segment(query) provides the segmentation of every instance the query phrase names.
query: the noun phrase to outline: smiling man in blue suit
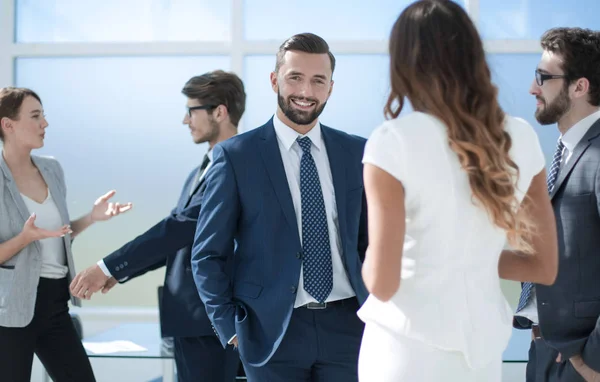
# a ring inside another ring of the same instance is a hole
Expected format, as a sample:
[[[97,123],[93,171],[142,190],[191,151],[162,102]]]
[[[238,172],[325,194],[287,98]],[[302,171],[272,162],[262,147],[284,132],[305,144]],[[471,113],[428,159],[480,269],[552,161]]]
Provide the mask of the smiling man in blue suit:
[[[293,36],[282,44],[277,55],[275,70],[271,75],[271,84],[279,99],[276,115],[264,125],[215,146],[213,166],[207,174],[207,184],[192,251],[192,267],[199,294],[223,346],[237,345],[249,382],[328,381],[357,381],[357,360],[364,326],[355,313],[367,295],[361,276],[361,267],[367,245],[366,206],[364,200],[361,162],[365,140],[322,125],[318,120],[332,91],[335,59],[326,42],[318,36],[306,33]],[[228,276],[225,268],[235,244],[233,277]]]

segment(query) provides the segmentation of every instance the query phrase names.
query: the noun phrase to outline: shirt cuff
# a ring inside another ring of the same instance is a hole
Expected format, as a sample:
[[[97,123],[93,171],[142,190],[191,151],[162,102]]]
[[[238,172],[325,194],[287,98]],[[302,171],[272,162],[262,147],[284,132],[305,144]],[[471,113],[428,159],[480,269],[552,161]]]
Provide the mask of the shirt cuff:
[[[109,271],[103,260],[102,259],[98,261],[97,264],[106,276],[110,278],[113,277],[111,273]]]
[[[237,338],[237,334],[236,334],[231,337],[231,338],[228,342],[229,345],[232,345],[234,340]]]

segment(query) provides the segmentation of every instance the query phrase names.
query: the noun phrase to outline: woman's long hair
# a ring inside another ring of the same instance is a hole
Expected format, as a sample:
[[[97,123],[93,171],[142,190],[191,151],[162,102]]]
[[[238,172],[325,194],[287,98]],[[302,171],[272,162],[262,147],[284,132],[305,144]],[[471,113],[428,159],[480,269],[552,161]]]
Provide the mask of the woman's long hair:
[[[490,71],[486,61],[483,45],[476,28],[464,10],[454,2],[447,0],[422,0],[412,4],[403,11],[392,29],[389,45],[391,64],[391,92],[385,108],[387,118],[396,118],[402,110],[406,97],[415,110],[433,115],[446,124],[450,148],[457,154],[463,168],[467,173],[474,198],[480,202],[496,225],[507,231],[510,244],[516,249],[531,253],[531,221],[520,208],[516,195],[515,176],[519,177],[519,168],[509,156],[512,141],[504,126],[505,115],[497,100],[497,88],[492,84]]]

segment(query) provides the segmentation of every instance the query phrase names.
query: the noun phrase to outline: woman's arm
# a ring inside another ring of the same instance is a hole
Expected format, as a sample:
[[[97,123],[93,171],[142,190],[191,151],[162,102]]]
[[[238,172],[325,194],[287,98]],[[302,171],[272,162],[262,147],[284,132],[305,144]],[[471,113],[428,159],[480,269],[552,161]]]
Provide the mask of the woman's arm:
[[[499,263],[499,276],[504,279],[518,281],[527,281],[540,284],[552,285],[556,278],[558,270],[558,249],[555,217],[547,190],[545,170],[541,170],[533,179],[521,206],[531,218],[535,226],[535,232],[532,240],[533,254],[526,254],[518,251],[504,250],[501,255]]]
[[[9,260],[22,250],[24,248],[32,242],[28,241],[21,231],[18,235],[0,244],[0,264],[2,264]]]
[[[123,204],[110,202],[107,201],[116,194],[116,190],[112,190],[98,198],[95,202],[91,211],[78,219],[70,222],[71,230],[72,230],[71,237],[73,239],[94,223],[98,221],[105,221],[123,212],[125,212],[132,208],[132,203]],[[54,161],[56,168],[57,175],[63,190],[63,196],[66,200],[67,188],[63,168],[58,161]]]
[[[73,221],[71,221],[71,226],[72,232],[71,237],[74,238],[94,223],[91,212]]]
[[[132,208],[132,203],[121,204],[117,202],[115,203],[107,201],[114,196],[116,191],[112,190],[107,193],[96,200],[92,209],[91,212],[74,221],[71,222],[72,238],[74,238],[94,223],[100,221],[105,221],[111,219],[111,218],[129,210]]]
[[[381,301],[387,301],[394,295],[400,286],[401,268],[405,231],[405,197],[403,185],[398,180],[382,169],[370,164],[364,164],[364,181],[368,210],[368,232],[369,242],[362,270],[363,279],[368,291]]]
[[[66,225],[55,231],[51,231],[39,228],[35,224],[36,215],[32,214],[25,223],[21,232],[11,239],[4,242],[0,243],[0,264],[2,264],[9,260],[17,254],[28,245],[34,241],[52,237],[60,237],[71,232],[70,228]]]

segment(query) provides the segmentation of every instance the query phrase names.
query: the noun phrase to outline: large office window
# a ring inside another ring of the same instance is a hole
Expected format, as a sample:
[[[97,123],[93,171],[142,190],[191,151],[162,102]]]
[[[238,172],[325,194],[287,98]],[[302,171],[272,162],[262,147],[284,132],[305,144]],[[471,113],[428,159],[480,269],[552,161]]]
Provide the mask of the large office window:
[[[327,39],[337,59],[333,92],[321,119],[324,124],[366,137],[384,120],[383,110],[389,91],[389,64],[387,42],[391,27],[400,13],[413,0],[383,0],[340,2],[336,0],[309,0],[299,3],[276,0],[104,0],[0,0],[0,86],[14,84],[33,88],[42,96],[50,124],[45,147],[38,154],[52,155],[61,161],[67,177],[70,212],[74,218],[87,211],[96,197],[112,188],[117,190],[116,200],[135,202],[131,212],[110,222],[98,224],[75,241],[74,248],[78,270],[91,265],[164,217],[174,205],[186,175],[200,160],[207,147],[192,144],[187,128],[182,125],[185,97],[180,94],[181,87],[191,76],[219,68],[234,71],[243,78],[248,96],[246,112],[242,119],[241,132],[253,129],[267,121],[276,110],[276,96],[270,86],[269,75],[275,64],[275,53],[284,39],[296,33],[313,32]],[[543,31],[554,26],[578,26],[594,28],[600,2],[593,0],[569,2],[534,0],[457,0],[474,19],[484,39],[494,80],[500,91],[500,103],[509,114],[526,119],[536,128],[548,161],[553,152],[557,136],[556,126],[539,126],[533,117],[535,100],[528,92],[540,53],[538,40]],[[164,274],[159,272],[119,287],[121,292],[95,297],[89,305],[156,305],[156,288]],[[512,304],[518,299],[518,283],[504,289]]]
[[[16,63],[16,85],[33,88],[42,99],[48,122],[45,145],[37,154],[54,156],[63,165],[68,187],[68,206],[72,219],[90,211],[95,198],[112,189],[117,190],[115,201],[133,201],[134,210],[108,222],[96,224],[74,241],[74,252],[78,269],[89,266],[165,217],[176,204],[185,178],[200,163],[207,149],[206,145],[195,145],[191,140],[189,128],[182,123],[186,110],[185,105],[186,99],[181,90],[186,81],[193,76],[215,69],[229,69],[230,59],[226,56],[206,56],[202,57],[100,57],[86,58],[19,58]],[[133,300],[131,293],[113,293],[105,299],[112,304],[156,304],[156,288]],[[132,291],[143,289],[143,284],[160,282],[161,273],[122,286]]]
[[[106,0],[100,1],[82,0],[78,1],[64,0],[16,0],[16,40],[23,43],[40,42],[44,43],[61,42],[141,42],[164,41],[228,41],[230,37],[230,23],[231,3],[227,1],[185,0]]]
[[[384,40],[388,38],[392,26],[398,16],[405,7],[414,1],[410,0],[387,0],[353,1],[345,3],[334,0],[308,0],[300,2],[286,2],[278,0],[244,0],[245,21],[244,26],[244,37],[249,40],[282,40],[296,33],[309,32],[315,33],[329,40]],[[463,0],[457,2],[462,5]]]
[[[485,0],[479,0],[480,17],[480,31],[485,39],[509,39],[513,40],[524,39],[538,40],[546,29],[554,27],[580,27],[596,29],[598,25],[597,16],[600,11],[600,2],[595,0],[559,1],[533,0],[505,0],[501,1]]]

